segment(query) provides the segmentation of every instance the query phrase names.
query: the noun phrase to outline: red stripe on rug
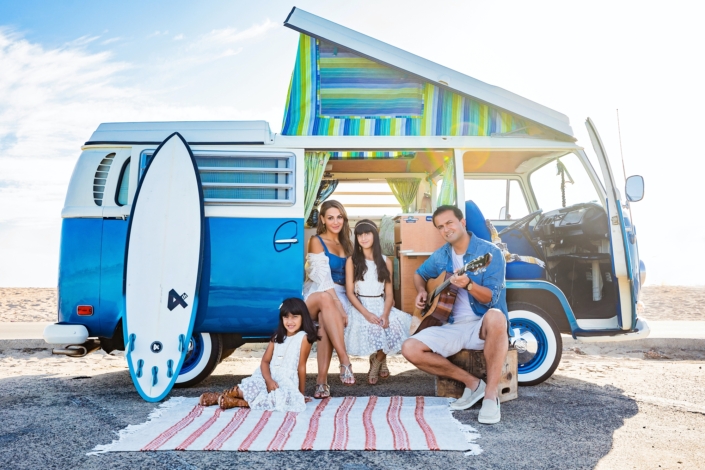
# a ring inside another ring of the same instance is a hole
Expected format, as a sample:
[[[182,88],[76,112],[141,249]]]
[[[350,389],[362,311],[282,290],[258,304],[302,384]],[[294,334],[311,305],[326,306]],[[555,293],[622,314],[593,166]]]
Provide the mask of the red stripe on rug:
[[[323,411],[327,405],[330,401],[330,398],[324,398],[317,406],[312,415],[309,423],[309,427],[303,443],[301,449],[302,450],[312,450],[317,435],[319,424],[320,417]]]
[[[417,422],[424,433],[429,450],[440,450],[438,445],[434,434],[431,428],[426,421],[424,415],[424,406],[425,404],[424,397],[418,396],[416,399],[416,404],[415,417]]]
[[[357,397],[345,397],[343,401],[336,412],[334,420],[334,437],[329,450],[346,450],[349,438],[348,417],[350,411]]]
[[[363,424],[365,432],[365,450],[376,450],[376,434],[372,420],[372,416],[377,400],[377,396],[371,396],[365,409],[363,413]]]
[[[185,440],[174,449],[183,451],[189,446],[208,429],[212,426],[219,417],[223,410],[219,406],[211,418],[210,418],[202,425],[195,431]]]
[[[291,432],[295,426],[297,413],[287,412],[282,423],[267,448],[268,451],[282,451],[290,436]]]
[[[401,421],[400,415],[402,402],[403,401],[402,397],[396,396],[390,398],[390,404],[387,413],[387,421],[390,427],[393,437],[395,450],[410,450],[408,434]]]
[[[254,428],[250,433],[243,441],[239,447],[237,451],[247,451],[251,445],[259,435],[266,425],[269,419],[272,414],[272,411],[264,411],[262,416],[259,421]]]
[[[168,429],[160,434],[153,440],[141,449],[141,451],[149,451],[156,450],[163,445],[169,440],[186,427],[196,418],[201,415],[204,407],[196,405],[185,417]]]
[[[250,408],[239,408],[230,421],[209,444],[204,447],[204,450],[211,451],[219,450],[223,445],[243,423],[250,412]]]

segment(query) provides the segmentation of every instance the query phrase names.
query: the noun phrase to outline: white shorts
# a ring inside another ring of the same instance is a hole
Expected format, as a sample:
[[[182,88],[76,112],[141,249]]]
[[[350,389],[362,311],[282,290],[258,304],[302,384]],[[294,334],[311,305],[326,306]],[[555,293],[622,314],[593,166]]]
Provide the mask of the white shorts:
[[[415,339],[423,343],[434,352],[444,357],[448,357],[458,353],[461,349],[483,350],[485,341],[480,338],[480,333],[482,322],[484,317],[468,317],[451,323],[447,323],[441,326],[429,327],[412,336],[411,339]]]

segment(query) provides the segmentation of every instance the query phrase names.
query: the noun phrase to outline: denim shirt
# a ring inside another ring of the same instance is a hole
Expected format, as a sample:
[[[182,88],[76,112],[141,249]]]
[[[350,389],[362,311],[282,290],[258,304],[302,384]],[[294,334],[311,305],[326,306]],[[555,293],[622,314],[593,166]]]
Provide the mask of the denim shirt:
[[[496,308],[500,310],[507,316],[505,275],[506,263],[502,253],[497,246],[478,237],[471,232],[467,232],[472,236],[463,260],[464,264],[487,253],[493,255],[489,266],[476,272],[467,272],[468,277],[474,282],[493,291],[490,303],[482,304],[469,293],[468,296],[472,310],[476,315],[481,317],[491,308]],[[442,272],[453,272],[452,246],[448,243],[434,252],[416,271],[425,281],[438,277]]]

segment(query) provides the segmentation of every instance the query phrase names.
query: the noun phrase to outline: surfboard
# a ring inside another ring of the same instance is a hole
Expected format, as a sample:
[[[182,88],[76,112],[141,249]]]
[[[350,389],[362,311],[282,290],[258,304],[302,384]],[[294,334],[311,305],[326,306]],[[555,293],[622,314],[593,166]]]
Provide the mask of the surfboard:
[[[204,220],[203,193],[195,159],[187,143],[179,133],[173,133],[159,146],[140,180],[132,206],[128,225],[123,289],[124,295],[123,325],[127,363],[136,389],[146,401],[155,402],[164,398],[174,385],[186,355],[198,306],[198,288],[200,280],[204,239]]]

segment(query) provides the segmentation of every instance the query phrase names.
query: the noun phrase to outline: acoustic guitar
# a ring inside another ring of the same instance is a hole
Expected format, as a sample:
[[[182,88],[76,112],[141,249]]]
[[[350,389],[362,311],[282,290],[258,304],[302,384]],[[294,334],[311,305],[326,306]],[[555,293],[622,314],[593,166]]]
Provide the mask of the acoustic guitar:
[[[411,330],[412,335],[426,328],[433,326],[439,326],[447,322],[450,316],[458,291],[458,287],[451,285],[450,280],[453,274],[462,275],[468,272],[474,272],[488,266],[492,260],[492,256],[488,253],[470,261],[454,273],[445,272],[434,279],[430,279],[427,283],[426,290],[430,293],[423,309],[414,308]]]

